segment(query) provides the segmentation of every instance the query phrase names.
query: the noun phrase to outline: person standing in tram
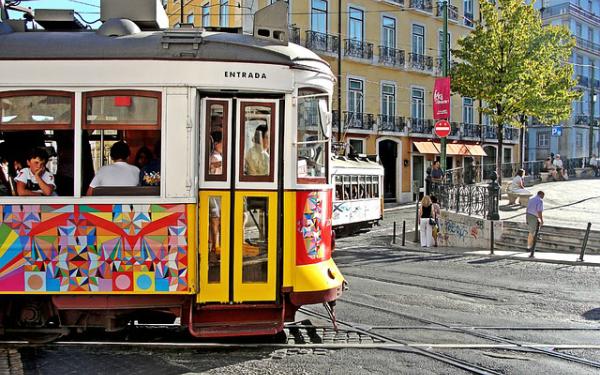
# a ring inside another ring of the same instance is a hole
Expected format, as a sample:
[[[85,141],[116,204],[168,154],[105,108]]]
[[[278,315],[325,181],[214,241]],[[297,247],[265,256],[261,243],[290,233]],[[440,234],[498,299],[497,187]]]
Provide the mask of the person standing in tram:
[[[91,182],[88,189],[87,194],[89,196],[93,195],[94,188],[104,186],[126,187],[127,186],[138,186],[140,170],[136,166],[130,165],[127,161],[130,155],[130,147],[123,141],[118,141],[111,146],[110,155],[113,164],[107,165],[100,168]]]
[[[209,255],[209,262],[217,262],[220,254],[220,236],[221,210],[220,197],[209,197],[209,209],[210,223],[209,240],[210,244]],[[211,132],[212,146],[212,151],[209,158],[209,175],[223,175],[223,139],[222,130],[216,130]]]
[[[264,124],[257,126],[253,139],[254,145],[247,150],[244,157],[244,174],[247,176],[269,176],[269,162],[270,158],[269,153],[269,134],[267,125]]]

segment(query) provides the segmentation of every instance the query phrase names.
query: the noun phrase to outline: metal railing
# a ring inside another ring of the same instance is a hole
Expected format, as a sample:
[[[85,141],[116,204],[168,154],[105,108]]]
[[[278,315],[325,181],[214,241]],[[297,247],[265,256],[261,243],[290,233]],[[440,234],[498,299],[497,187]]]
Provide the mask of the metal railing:
[[[488,186],[457,184],[441,184],[433,183],[431,187],[431,194],[437,197],[439,203],[442,209],[459,213],[484,217],[488,216],[489,210],[489,191]]]
[[[409,118],[410,124],[410,133],[417,133],[429,135],[433,135],[433,120],[429,119],[415,118]]]
[[[305,41],[307,49],[322,51],[326,52],[337,53],[340,47],[339,44],[339,38],[334,35],[321,33],[313,31],[308,30],[306,33],[306,41]]]
[[[474,17],[473,19],[474,15],[471,13],[464,12],[463,24],[468,27],[473,27],[474,25],[474,21],[473,23]]]
[[[378,129],[380,131],[403,132],[405,132],[407,128],[406,118],[401,116],[394,116],[379,114],[378,116],[379,120],[379,124]]]
[[[580,37],[575,37],[576,39],[576,44],[579,48],[586,49],[595,53],[600,50],[600,44],[584,39]]]
[[[349,39],[345,39],[345,44],[344,55],[364,59],[372,59],[373,55],[373,43],[364,42],[359,40]]]
[[[451,131],[449,135],[449,137],[460,137],[460,123],[456,122],[451,122]]]
[[[432,12],[432,1],[430,0],[410,0],[410,8],[430,12]]]
[[[458,19],[458,7],[454,5],[450,4],[448,4],[448,19],[450,20],[457,21]],[[442,2],[437,1],[436,6],[436,14],[438,17],[442,17],[443,15]]]
[[[409,67],[412,69],[422,71],[431,72],[433,69],[433,57],[410,52],[409,54]]]
[[[600,24],[600,16],[588,11],[568,2],[555,5],[540,10],[542,18],[546,18],[551,17],[568,14],[573,14],[582,17],[590,22]]]
[[[343,111],[344,118],[344,122],[345,128],[361,129],[368,130],[372,130],[375,122],[373,114],[362,113]]]
[[[589,86],[589,77],[581,75],[579,75],[575,78],[577,78],[577,84],[578,86],[587,87]]]
[[[300,44],[300,29],[299,27],[291,26],[289,28],[289,41],[293,43]]]
[[[462,126],[462,137],[465,138],[481,138],[481,126],[480,124],[468,123],[463,123]]]
[[[405,51],[384,46],[379,46],[379,63],[396,67],[404,67],[405,61]]]

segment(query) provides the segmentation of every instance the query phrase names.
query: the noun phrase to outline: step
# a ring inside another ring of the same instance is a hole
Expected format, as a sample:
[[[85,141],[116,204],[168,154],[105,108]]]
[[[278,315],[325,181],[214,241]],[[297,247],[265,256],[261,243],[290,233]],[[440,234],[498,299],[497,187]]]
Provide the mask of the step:
[[[581,228],[571,228],[552,226],[544,225],[542,227],[542,231],[551,231],[552,233],[569,236],[576,237],[580,236],[585,234],[586,230],[586,226],[582,226]],[[524,217],[523,220],[518,222],[510,221],[504,221],[503,225],[506,230],[506,228],[513,229],[513,228],[520,229],[527,229]],[[600,238],[600,230],[595,230],[592,226],[592,230],[590,230],[590,237]]]
[[[542,240],[538,240],[537,245],[550,249],[554,251],[569,252],[576,252],[581,250],[582,243],[580,241],[576,243],[566,243],[562,241],[554,241],[551,239],[542,236]],[[520,244],[527,245],[527,237],[521,237],[507,236],[503,235],[500,240],[503,243],[519,245]],[[595,253],[600,253],[600,248],[597,243],[591,245],[588,241],[586,248],[586,252]]]
[[[541,239],[539,242],[550,244],[556,247],[577,248],[581,248],[583,240],[582,238],[574,238],[562,237],[549,234],[541,232]],[[521,241],[526,242],[528,237],[528,233],[526,232],[524,233],[503,233],[501,239],[507,242],[513,241]],[[600,242],[588,239],[587,248],[594,251],[600,251]]]
[[[548,246],[544,243],[538,242],[536,245],[536,251],[555,253],[562,253],[578,255],[581,249],[580,248],[574,249],[560,248]],[[495,242],[495,248],[500,250],[517,251],[527,251],[527,243],[525,242],[522,243],[506,242],[500,240]],[[589,254],[594,254],[599,252],[590,251],[589,247],[585,252]]]
[[[192,310],[192,323],[189,329],[190,333],[195,337],[208,338],[219,337],[274,335],[283,330],[284,325],[283,306],[272,304],[241,304],[239,305],[202,305]]]

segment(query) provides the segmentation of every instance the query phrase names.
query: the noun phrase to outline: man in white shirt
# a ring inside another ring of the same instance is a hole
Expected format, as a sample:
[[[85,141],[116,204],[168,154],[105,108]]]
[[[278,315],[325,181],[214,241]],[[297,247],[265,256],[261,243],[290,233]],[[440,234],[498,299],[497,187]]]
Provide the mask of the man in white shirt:
[[[599,176],[599,161],[595,153],[593,153],[591,158],[589,164],[591,168],[592,168],[594,172],[594,176],[597,177]]]
[[[561,159],[560,154],[556,154],[553,163],[553,165],[556,169],[557,174],[559,179],[567,180],[566,174],[566,172],[563,167],[563,162]]]
[[[140,170],[135,166],[128,164],[126,160],[127,160],[130,154],[129,146],[123,141],[116,142],[111,148],[110,153],[113,164],[108,165],[100,168],[91,182],[88,189],[87,194],[89,196],[93,195],[93,189],[102,186],[139,186],[139,180]]]

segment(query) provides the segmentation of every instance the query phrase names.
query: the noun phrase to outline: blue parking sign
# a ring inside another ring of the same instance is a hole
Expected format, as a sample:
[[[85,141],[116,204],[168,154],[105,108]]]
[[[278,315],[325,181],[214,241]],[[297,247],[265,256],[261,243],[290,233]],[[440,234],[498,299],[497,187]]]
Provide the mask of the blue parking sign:
[[[562,126],[553,126],[551,132],[552,136],[562,136]]]

